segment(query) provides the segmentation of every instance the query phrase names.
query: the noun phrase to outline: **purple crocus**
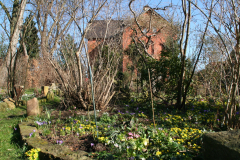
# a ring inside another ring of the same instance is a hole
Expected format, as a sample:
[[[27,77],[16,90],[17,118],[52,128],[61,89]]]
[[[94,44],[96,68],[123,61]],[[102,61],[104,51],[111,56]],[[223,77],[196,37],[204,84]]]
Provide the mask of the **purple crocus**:
[[[40,126],[44,124],[43,122],[36,121],[36,123]]]
[[[63,142],[62,140],[57,140],[56,143],[61,145]]]
[[[91,143],[91,147],[94,146],[94,143]]]
[[[29,136],[30,137],[34,134],[32,133],[30,133]]]

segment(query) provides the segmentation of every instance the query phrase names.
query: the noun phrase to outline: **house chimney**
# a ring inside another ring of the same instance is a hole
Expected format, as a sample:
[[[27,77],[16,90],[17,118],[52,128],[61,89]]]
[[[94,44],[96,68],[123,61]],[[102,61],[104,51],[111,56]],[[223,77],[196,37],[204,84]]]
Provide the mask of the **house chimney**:
[[[144,12],[145,11],[147,11],[152,8],[147,5],[143,7]]]

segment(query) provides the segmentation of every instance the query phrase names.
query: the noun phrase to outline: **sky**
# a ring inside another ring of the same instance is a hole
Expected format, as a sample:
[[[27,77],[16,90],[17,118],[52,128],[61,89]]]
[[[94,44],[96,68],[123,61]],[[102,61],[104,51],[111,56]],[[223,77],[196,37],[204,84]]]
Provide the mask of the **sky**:
[[[159,8],[160,10],[157,10],[158,13],[165,18],[168,19],[171,17],[173,21],[177,22],[181,24],[181,22],[184,18],[181,10],[181,0],[135,0],[132,4],[132,8],[138,13],[140,13],[145,5],[147,5],[153,8]],[[102,11],[99,15],[98,19],[101,19],[106,18],[106,15],[112,17],[113,19],[117,19],[120,17],[127,18],[131,16],[132,16],[128,6],[129,0],[121,0],[122,2],[117,5],[113,5],[110,3],[114,0],[110,0],[107,6],[109,7],[104,7]],[[197,30],[205,28],[204,27],[204,21],[205,21],[202,17],[202,16],[197,10],[193,10],[191,28],[190,41],[188,49],[187,56],[190,57],[194,55],[196,44],[197,46],[197,41],[199,40],[199,36]],[[69,33],[70,33],[74,35],[76,39],[80,39],[81,37],[79,33],[77,30],[76,26],[72,26]],[[11,11],[12,2],[11,4],[9,0],[1,0]],[[4,17],[4,13],[1,9],[0,12],[0,23],[3,24]],[[31,9],[31,5],[27,5],[26,9]],[[4,33],[4,31],[0,26],[0,33]],[[29,13],[27,12],[23,15],[26,17]],[[201,6],[201,2],[198,2],[198,5]],[[166,8],[166,10],[162,10],[161,9]]]

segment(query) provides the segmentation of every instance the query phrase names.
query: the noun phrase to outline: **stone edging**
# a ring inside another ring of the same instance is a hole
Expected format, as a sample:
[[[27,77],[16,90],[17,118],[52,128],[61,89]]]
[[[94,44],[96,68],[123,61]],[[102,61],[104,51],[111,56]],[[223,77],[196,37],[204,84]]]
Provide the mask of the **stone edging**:
[[[87,157],[87,155],[88,153],[84,151],[72,151],[68,148],[60,145],[55,144],[57,145],[52,144],[45,140],[40,138],[39,133],[35,125],[33,120],[29,120],[28,122],[23,122],[19,124],[18,124],[20,131],[21,136],[24,143],[27,143],[28,147],[33,148],[39,148],[42,150],[39,152],[39,156],[40,160],[91,160],[91,158]],[[35,131],[35,137],[29,137],[29,134],[33,132],[34,129]]]

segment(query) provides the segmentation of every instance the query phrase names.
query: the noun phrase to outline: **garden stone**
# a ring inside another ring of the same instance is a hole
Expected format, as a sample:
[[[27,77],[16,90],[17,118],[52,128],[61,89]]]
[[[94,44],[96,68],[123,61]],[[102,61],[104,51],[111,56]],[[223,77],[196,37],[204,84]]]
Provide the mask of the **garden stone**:
[[[16,102],[11,98],[8,98],[8,100],[14,103]]]
[[[3,101],[7,103],[9,109],[15,109],[16,107],[14,103],[12,102],[7,98],[6,97]]]
[[[204,134],[203,138],[204,160],[235,160],[239,159],[240,155],[240,130],[231,130],[233,131],[228,131],[216,132],[208,133]]]
[[[43,96],[46,96],[49,90],[49,86],[42,86],[42,92]]]
[[[40,114],[39,109],[39,104],[37,98],[34,98],[27,101],[27,116],[38,116],[36,115]]]
[[[53,91],[49,91],[47,95],[47,101],[53,101],[54,99],[54,95]]]

